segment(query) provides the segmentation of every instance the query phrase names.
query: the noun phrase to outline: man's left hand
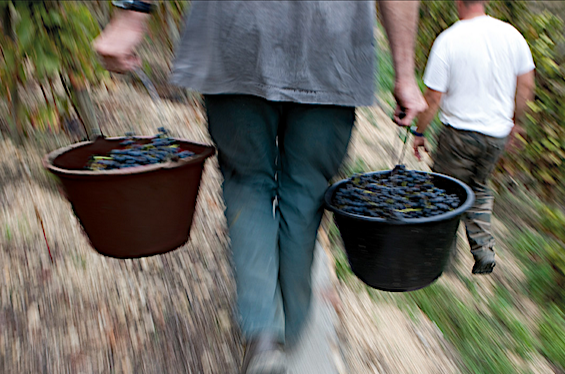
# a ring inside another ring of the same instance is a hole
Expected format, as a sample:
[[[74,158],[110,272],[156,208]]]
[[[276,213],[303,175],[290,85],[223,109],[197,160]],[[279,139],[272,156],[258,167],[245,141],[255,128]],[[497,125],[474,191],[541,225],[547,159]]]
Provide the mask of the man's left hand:
[[[393,121],[400,126],[410,126],[417,115],[427,109],[427,104],[419,88],[416,83],[415,79],[396,81],[394,95],[397,102],[397,107],[394,114]],[[404,116],[400,115],[404,112]]]
[[[429,151],[424,137],[415,137],[413,143],[413,147],[414,153],[419,162],[420,160],[421,162],[422,154],[420,153],[420,149],[422,146],[424,150],[427,154]]]

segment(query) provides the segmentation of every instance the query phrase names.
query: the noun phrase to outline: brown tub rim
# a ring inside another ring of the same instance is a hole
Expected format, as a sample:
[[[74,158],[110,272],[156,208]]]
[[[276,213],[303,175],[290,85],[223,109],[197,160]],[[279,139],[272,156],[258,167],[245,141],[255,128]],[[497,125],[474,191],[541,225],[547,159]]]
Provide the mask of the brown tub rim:
[[[78,148],[94,144],[97,140],[112,141],[122,141],[130,139],[135,140],[150,140],[154,138],[153,136],[136,136],[132,137],[114,137],[108,138],[100,137],[93,141],[85,141],[72,144],[53,151],[44,156],[42,162],[43,166],[52,172],[56,175],[64,175],[70,177],[112,176],[140,174],[152,172],[158,170],[176,168],[182,166],[202,163],[209,157],[215,155],[215,148],[211,145],[199,143],[180,138],[171,138],[176,141],[203,148],[203,152],[195,152],[195,156],[177,161],[171,161],[155,164],[102,171],[93,171],[77,169],[66,169],[54,165],[55,159],[66,153]]]

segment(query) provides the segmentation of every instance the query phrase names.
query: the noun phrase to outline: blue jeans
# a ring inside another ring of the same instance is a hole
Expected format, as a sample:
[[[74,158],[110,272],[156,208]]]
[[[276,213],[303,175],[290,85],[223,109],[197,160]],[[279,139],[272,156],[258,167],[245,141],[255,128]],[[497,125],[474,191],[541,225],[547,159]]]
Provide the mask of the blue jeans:
[[[210,134],[217,147],[220,166],[224,178],[223,189],[237,288],[240,324],[244,337],[248,339],[259,333],[270,333],[280,337],[281,342],[296,340],[308,314],[311,297],[311,269],[317,232],[323,212],[323,196],[333,175],[337,172],[346,152],[355,118],[355,109],[351,107],[300,104],[284,102],[272,102],[255,96],[239,95],[205,95]]]

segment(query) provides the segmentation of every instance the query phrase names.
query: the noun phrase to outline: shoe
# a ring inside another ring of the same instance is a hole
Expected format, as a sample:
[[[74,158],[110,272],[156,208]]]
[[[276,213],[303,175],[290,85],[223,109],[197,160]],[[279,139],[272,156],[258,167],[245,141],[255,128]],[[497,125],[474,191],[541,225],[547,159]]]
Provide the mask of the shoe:
[[[284,353],[281,346],[272,335],[261,334],[250,340],[246,348],[242,367],[240,373],[243,374],[286,374],[287,370]]]
[[[495,259],[495,253],[493,249],[489,248],[474,252],[473,254],[475,261],[475,263],[472,270],[472,274],[488,274],[492,273],[494,268],[496,264]]]

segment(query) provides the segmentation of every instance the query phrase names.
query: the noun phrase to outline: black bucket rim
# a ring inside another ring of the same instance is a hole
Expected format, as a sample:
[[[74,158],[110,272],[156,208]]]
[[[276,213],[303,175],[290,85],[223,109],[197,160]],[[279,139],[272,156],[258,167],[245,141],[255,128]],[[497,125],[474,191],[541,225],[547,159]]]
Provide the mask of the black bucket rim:
[[[328,188],[324,196],[325,208],[335,214],[354,219],[367,222],[384,223],[394,225],[411,225],[422,224],[445,221],[455,218],[461,215],[471,207],[475,200],[475,194],[468,185],[457,179],[447,175],[439,173],[429,172],[418,170],[413,170],[418,173],[437,176],[454,182],[462,187],[467,193],[467,197],[466,201],[454,210],[449,212],[430,217],[414,218],[408,218],[400,220],[390,220],[378,217],[369,217],[346,212],[334,207],[331,203],[334,193],[337,189],[351,180],[351,177],[340,181],[334,184]],[[393,170],[384,170],[358,174],[363,176],[389,173]]]
[[[129,139],[149,140],[155,138],[152,136],[136,136],[132,137],[115,137],[105,138],[101,137],[93,141],[85,141],[72,144],[55,150],[47,154],[42,160],[45,168],[56,175],[64,175],[69,177],[112,176],[122,176],[148,173],[159,170],[176,168],[190,165],[201,164],[208,158],[214,155],[216,151],[212,145],[203,144],[180,138],[171,138],[177,141],[204,148],[202,152],[198,153],[193,157],[186,159],[182,159],[175,162],[169,162],[118,169],[103,171],[93,171],[74,169],[65,169],[54,165],[54,160],[60,156],[75,149],[93,144],[99,139],[107,141],[121,141]]]

